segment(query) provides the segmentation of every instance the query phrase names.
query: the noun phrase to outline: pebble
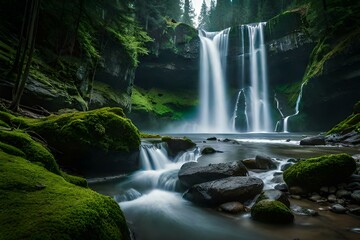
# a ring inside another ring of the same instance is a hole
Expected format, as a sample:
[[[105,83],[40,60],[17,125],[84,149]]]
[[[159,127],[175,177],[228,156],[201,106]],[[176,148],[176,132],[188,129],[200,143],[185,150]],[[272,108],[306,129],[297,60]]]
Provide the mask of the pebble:
[[[360,190],[356,190],[351,194],[351,198],[354,200],[356,201],[354,202],[360,203]]]
[[[333,211],[335,213],[341,214],[346,212],[346,208],[343,206],[339,204],[334,204],[336,205],[331,206],[331,211]]]
[[[336,202],[337,199],[335,195],[334,194],[330,194],[327,199],[329,200],[327,201],[334,203],[332,202]]]
[[[327,193],[329,193],[329,187],[325,186],[324,186],[320,188],[320,192]]]
[[[321,196],[317,194],[313,194],[315,195],[312,195],[309,199],[314,202],[318,202],[316,201],[321,200]]]
[[[341,204],[345,204],[345,200],[343,199],[337,199],[336,202],[337,203],[343,205]]]
[[[329,186],[329,193],[335,193],[337,189],[335,186],[331,186],[330,188]]]
[[[338,198],[349,197],[351,194],[352,193],[344,189],[341,189],[336,192],[336,195]]]
[[[283,192],[287,192],[288,190],[288,188],[286,184],[284,183],[279,184],[275,185],[274,189],[275,187],[275,189]]]
[[[297,195],[290,195],[291,198],[299,200],[301,199],[301,196]]]
[[[222,204],[219,206],[219,210],[222,211],[234,214],[246,211],[244,205],[239,202],[229,202],[227,203]]]

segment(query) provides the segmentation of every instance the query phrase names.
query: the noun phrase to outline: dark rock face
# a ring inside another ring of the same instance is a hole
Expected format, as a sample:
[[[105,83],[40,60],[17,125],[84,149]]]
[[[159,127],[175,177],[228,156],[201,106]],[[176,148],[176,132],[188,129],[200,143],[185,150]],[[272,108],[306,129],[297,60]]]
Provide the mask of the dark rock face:
[[[261,179],[250,177],[230,177],[222,179],[203,183],[192,186],[183,196],[184,198],[197,204],[203,205],[212,206],[227,202],[236,201],[244,202],[253,199],[257,194],[261,193],[264,185]]]
[[[314,136],[310,137],[307,137],[303,139],[300,141],[300,145],[326,145],[325,137],[323,136]]]
[[[246,176],[248,172],[245,166],[239,161],[229,163],[211,164],[207,166],[200,166],[194,165],[188,166],[186,163],[182,166],[178,174],[181,183],[188,187],[198,184],[210,181],[216,180],[233,176]]]
[[[212,154],[218,152],[216,150],[211,147],[206,147],[200,152],[203,154]]]

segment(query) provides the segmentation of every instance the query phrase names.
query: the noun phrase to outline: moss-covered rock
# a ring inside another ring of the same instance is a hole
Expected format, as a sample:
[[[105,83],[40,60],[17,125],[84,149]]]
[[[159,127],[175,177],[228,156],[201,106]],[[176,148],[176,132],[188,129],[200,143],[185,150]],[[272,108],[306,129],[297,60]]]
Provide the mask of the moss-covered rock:
[[[261,200],[254,205],[251,210],[251,215],[254,220],[268,223],[283,224],[288,224],[293,222],[294,220],[294,216],[291,212],[289,208],[287,207],[282,203],[278,201],[270,200]]]
[[[327,155],[315,158],[311,158],[306,160],[301,161],[291,166],[286,170],[284,172],[283,176],[285,181],[289,187],[298,186],[304,189],[309,191],[314,190],[318,190],[322,186],[328,186],[342,182],[354,172],[356,168],[356,164],[354,159],[350,155],[346,154],[335,154],[331,155]]]
[[[33,119],[15,116],[5,112],[0,112],[0,119],[11,125],[33,132],[39,138],[44,140],[50,147],[56,158],[61,166],[83,175],[105,175],[115,173],[132,171],[138,168],[137,158],[138,150],[140,143],[140,134],[138,130],[126,116],[121,108],[104,108],[85,112],[66,113],[59,115],[52,115],[48,117],[37,119]],[[7,139],[6,133],[2,133],[7,140],[3,143],[7,143],[12,139]],[[10,144],[17,146],[13,140]]]
[[[201,153],[204,154],[211,154],[216,153],[216,150],[214,148],[210,147],[204,147],[206,148],[202,149]]]
[[[60,176],[50,172],[42,167],[28,161],[23,158],[8,154],[0,151],[0,239],[8,240],[14,239],[129,239],[129,232],[123,215],[117,203],[110,198],[96,193],[89,189],[76,186],[67,182]]]
[[[259,202],[263,200],[273,200],[278,201],[282,203],[287,207],[290,207],[290,202],[288,199],[288,198],[285,193],[275,189],[270,189],[268,190],[264,190],[256,200],[256,202]]]
[[[35,141],[26,133],[20,130],[0,130],[0,149],[5,152],[16,156],[25,157],[31,162],[35,162],[44,166],[48,170],[56,174],[60,174],[58,166],[53,156],[48,149],[47,149],[40,143]]]
[[[360,113],[354,113],[348,117],[343,121],[339,123],[326,133],[329,134],[327,135],[336,133],[339,134],[344,134],[348,133],[352,131],[356,131],[356,132],[360,133]]]
[[[61,152],[61,154],[57,154],[60,165],[71,168],[80,173],[85,174],[91,174],[96,171],[103,174],[125,172],[136,169],[136,163],[133,155],[137,153],[140,143],[140,135],[138,129],[134,126],[130,120],[126,118],[121,108],[104,108],[86,112],[70,113],[57,116],[52,116],[38,120],[26,121],[26,124],[46,140],[50,146]]]

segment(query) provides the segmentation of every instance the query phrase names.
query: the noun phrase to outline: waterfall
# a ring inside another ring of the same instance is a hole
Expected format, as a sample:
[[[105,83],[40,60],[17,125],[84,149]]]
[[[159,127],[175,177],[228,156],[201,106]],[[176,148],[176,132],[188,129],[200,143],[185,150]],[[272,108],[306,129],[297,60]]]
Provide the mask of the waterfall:
[[[268,97],[268,87],[266,53],[265,45],[264,40],[264,31],[263,29],[266,23],[258,23],[256,24],[245,25],[248,31],[249,43],[250,65],[250,76],[251,84],[250,91],[251,101],[250,99],[251,107],[251,131],[256,132],[267,132],[271,131],[271,126],[270,107]]]
[[[172,162],[169,160],[166,148],[166,143],[161,143],[159,144],[142,144],[140,147],[140,159],[141,169],[144,170],[155,170],[164,169],[167,163],[168,164]]]
[[[303,87],[305,84],[305,82],[301,84],[300,90],[296,103],[295,110],[295,114],[291,115],[288,116],[284,118],[284,132],[287,133],[288,131],[288,122],[289,118],[293,117],[299,114],[299,107],[302,96],[303,91]]]
[[[226,57],[227,57],[229,28],[219,32],[206,32],[202,30],[199,31],[199,35],[201,43],[200,58],[200,91],[199,130],[201,132],[229,132],[229,120],[226,103],[225,85]]]

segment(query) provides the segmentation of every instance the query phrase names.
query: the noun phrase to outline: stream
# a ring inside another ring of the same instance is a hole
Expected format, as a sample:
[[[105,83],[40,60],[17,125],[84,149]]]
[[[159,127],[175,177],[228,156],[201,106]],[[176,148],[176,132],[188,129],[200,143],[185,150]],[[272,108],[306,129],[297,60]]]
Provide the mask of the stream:
[[[263,155],[271,157],[278,162],[278,169],[261,173],[250,172],[250,176],[260,177],[265,183],[264,189],[273,188],[275,184],[273,175],[288,158],[306,158],[329,154],[346,152],[351,155],[360,154],[360,149],[355,148],[332,146],[299,146],[299,140],[310,133],[295,134],[291,133],[247,133],[243,134],[210,135],[204,134],[187,134],[188,137],[196,143],[198,147],[174,157],[168,156],[166,144],[162,143],[152,143],[148,140],[143,140],[140,153],[140,157],[142,169],[130,175],[119,177],[106,182],[90,182],[90,187],[98,192],[112,197],[120,204],[135,239],[140,240],[170,239],[174,240],[197,239],[215,240],[222,239],[230,240],[234,239],[280,239],[359,239],[360,222],[358,217],[347,215],[341,215],[326,211],[318,211],[319,205],[306,200],[291,200],[291,204],[313,209],[319,212],[319,216],[304,216],[296,215],[294,225],[273,225],[256,222],[251,219],[250,213],[232,215],[220,212],[216,209],[200,207],[182,198],[183,189],[178,180],[177,173],[183,163],[193,161],[205,165],[213,163],[229,162],[242,159],[253,158],[257,155]],[[200,149],[206,146],[210,146],[221,152],[213,154],[200,156]],[[205,139],[216,136],[220,141],[209,141]],[[177,137],[181,137],[184,135],[171,135]],[[232,139],[225,143],[224,139]]]

